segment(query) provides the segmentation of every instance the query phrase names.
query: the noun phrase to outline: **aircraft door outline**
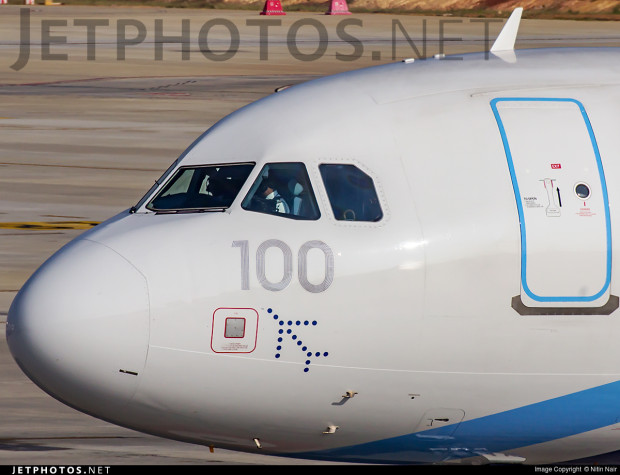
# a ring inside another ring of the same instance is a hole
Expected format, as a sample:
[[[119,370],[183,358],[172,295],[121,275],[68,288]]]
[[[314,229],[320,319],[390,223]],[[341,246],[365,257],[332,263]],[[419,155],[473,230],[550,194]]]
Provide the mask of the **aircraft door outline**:
[[[582,102],[569,98],[506,98],[494,98],[490,103],[499,129],[516,200],[521,236],[521,294],[513,299],[512,305],[520,314],[609,314],[618,307],[618,299],[610,294],[612,249],[610,216],[606,182],[600,153],[591,123]],[[587,187],[588,198],[583,199],[577,191],[579,184]]]

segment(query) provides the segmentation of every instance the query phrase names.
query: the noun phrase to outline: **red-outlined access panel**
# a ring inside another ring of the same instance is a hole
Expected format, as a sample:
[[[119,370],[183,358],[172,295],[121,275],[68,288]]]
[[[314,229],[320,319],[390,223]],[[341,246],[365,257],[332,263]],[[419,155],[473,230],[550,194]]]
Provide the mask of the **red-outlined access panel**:
[[[250,353],[254,351],[256,347],[259,315],[255,309],[249,308],[219,308],[214,311],[213,317],[212,328],[211,349],[217,353]]]

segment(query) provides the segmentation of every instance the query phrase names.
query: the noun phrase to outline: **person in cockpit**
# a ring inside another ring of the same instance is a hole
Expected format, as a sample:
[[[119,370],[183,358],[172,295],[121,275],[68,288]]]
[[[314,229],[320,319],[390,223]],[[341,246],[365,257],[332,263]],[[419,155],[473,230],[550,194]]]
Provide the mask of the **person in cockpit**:
[[[263,211],[270,213],[281,213],[290,214],[290,207],[278,191],[275,182],[267,179],[263,181],[259,190],[255,197],[257,198]]]

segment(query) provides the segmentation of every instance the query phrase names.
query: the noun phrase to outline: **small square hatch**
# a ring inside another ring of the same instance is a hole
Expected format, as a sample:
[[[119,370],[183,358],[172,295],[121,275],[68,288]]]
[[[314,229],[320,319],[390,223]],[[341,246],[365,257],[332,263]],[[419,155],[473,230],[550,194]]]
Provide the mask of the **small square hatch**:
[[[240,318],[233,317],[229,318],[226,318],[225,325],[225,338],[243,338],[245,334],[245,318]]]
[[[218,308],[213,315],[211,347],[214,352],[219,353],[248,353],[253,352],[256,346],[258,326],[258,312],[250,308]]]

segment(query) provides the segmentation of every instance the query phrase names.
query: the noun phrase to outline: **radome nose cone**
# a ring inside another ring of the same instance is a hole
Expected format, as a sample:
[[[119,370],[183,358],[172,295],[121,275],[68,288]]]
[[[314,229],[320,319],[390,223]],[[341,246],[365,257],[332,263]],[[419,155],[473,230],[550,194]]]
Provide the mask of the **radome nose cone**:
[[[149,300],[146,280],[128,260],[106,246],[89,240],[79,240],[64,248],[46,262],[22,288],[12,303],[7,320],[7,340],[11,353],[24,372],[36,383],[53,396],[71,406],[104,418],[109,416],[102,411],[114,412],[134,395],[139,375],[145,365],[149,336]]]

